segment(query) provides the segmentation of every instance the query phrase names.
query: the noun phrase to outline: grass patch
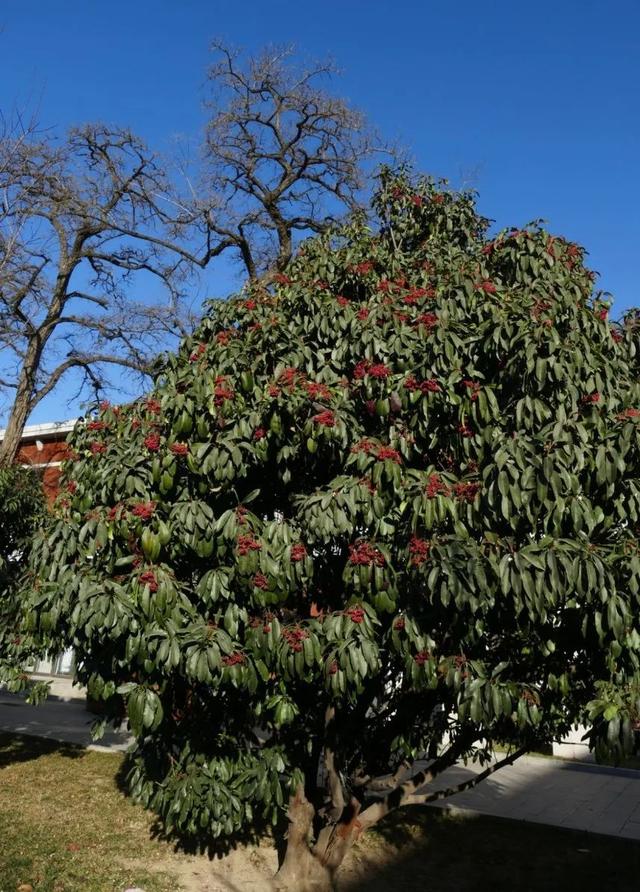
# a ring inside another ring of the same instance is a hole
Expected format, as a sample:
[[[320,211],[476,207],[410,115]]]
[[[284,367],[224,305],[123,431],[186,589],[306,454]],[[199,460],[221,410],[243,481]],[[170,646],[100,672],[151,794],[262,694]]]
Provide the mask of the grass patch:
[[[34,892],[120,892],[135,885],[148,892],[204,892],[215,888],[267,892],[275,863],[270,846],[241,848],[219,862],[174,852],[171,844],[152,837],[153,817],[121,794],[116,779],[124,758],[119,754],[95,752],[42,739],[0,732],[0,892],[16,892],[21,884],[31,885]],[[401,811],[366,836],[350,855],[341,872],[339,888],[345,892],[485,892],[552,892],[557,889],[578,888],[582,892],[599,892],[604,888],[635,889],[640,871],[640,844],[631,841],[488,817],[477,818],[426,808]]]
[[[0,892],[15,892],[20,884],[30,884],[36,892],[113,892],[140,885],[147,892],[176,892],[178,886],[174,875],[153,868],[155,863],[164,861],[171,848],[150,839],[152,817],[125,798],[117,787],[116,776],[122,762],[122,755],[87,751],[73,746],[31,737],[0,733]]]

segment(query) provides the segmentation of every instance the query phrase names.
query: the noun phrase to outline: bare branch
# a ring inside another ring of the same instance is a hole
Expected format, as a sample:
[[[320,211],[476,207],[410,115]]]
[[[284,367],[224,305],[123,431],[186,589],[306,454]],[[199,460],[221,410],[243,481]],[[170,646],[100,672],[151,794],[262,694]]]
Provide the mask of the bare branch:
[[[529,752],[528,748],[521,748],[510,755],[492,765],[472,778],[453,787],[429,793],[419,794],[413,794],[409,796],[404,800],[403,804],[407,805],[420,804],[425,804],[443,799],[475,787],[485,779],[502,768],[512,764],[519,758]]]
[[[336,72],[332,64],[323,61],[301,71],[292,62],[292,48],[267,48],[260,56],[243,63],[238,52],[217,41],[212,48],[219,58],[208,74],[214,98],[210,104],[213,111],[207,130],[205,154],[205,178],[200,191],[209,195],[209,216],[212,229],[232,239],[249,278],[269,281],[274,271],[285,268],[301,236],[324,231],[334,218],[359,205],[363,167],[385,148],[366,125],[362,115],[326,91],[325,84]]]

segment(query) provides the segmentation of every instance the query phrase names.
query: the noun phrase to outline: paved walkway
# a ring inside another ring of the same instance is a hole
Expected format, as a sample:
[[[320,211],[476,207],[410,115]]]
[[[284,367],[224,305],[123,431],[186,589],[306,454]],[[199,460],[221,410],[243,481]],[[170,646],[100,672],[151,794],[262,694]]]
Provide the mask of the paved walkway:
[[[611,769],[573,760],[563,760],[528,756],[521,758],[513,765],[500,770],[473,789],[437,803],[435,807],[489,815],[617,836],[640,841],[640,771]],[[81,693],[65,691],[66,697],[52,697],[39,707],[29,706],[19,697],[0,690],[0,729],[45,737],[51,739],[80,744],[94,749],[125,751],[130,740],[127,730],[108,730],[99,744],[93,744],[89,728],[94,717],[87,710]],[[441,786],[448,788],[470,778],[481,767],[470,765],[449,770]]]
[[[454,811],[460,810],[518,820],[543,823],[560,827],[622,837],[640,841],[640,771],[608,768],[578,761],[529,756],[523,756],[512,765],[501,769],[471,790],[454,796],[433,805]],[[446,782],[440,786],[447,788],[470,778],[480,767],[470,766],[448,770]]]
[[[77,744],[99,751],[126,751],[131,738],[127,730],[115,730],[109,726],[100,740],[94,743],[89,729],[97,717],[87,710],[84,696],[77,694],[63,697],[51,696],[39,706],[33,706],[26,704],[21,696],[12,694],[0,689],[0,730],[33,735],[59,741]]]

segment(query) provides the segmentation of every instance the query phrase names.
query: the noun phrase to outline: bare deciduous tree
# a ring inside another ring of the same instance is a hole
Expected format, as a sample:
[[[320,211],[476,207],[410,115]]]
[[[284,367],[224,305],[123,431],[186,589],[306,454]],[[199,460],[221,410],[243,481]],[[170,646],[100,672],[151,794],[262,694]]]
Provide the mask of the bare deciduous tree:
[[[184,317],[181,299],[186,278],[194,268],[203,267],[226,247],[220,240],[213,247],[207,237],[207,229],[184,212],[174,213],[171,186],[153,154],[129,131],[93,124],[74,131],[62,142],[7,133],[0,140],[0,388],[9,395],[10,409],[6,431],[0,447],[0,464],[14,459],[25,422],[33,409],[71,369],[81,370],[88,381],[98,386],[105,368],[114,364],[146,373],[158,349],[166,344],[166,333],[179,331]],[[137,297],[134,289],[143,286],[154,294],[153,302]],[[163,287],[157,291],[149,287],[149,278]]]
[[[128,130],[92,124],[75,130],[61,143],[30,130],[0,129],[0,395],[9,406],[7,427],[0,449],[0,464],[14,460],[24,426],[32,410],[73,370],[80,373],[81,388],[88,384],[98,392],[110,365],[148,374],[157,351],[167,347],[168,336],[183,333],[185,287],[191,274],[225,252],[235,253],[250,281],[268,284],[287,264],[299,239],[324,230],[334,217],[357,206],[366,162],[382,149],[360,115],[345,102],[326,93],[321,83],[335,71],[330,64],[317,64],[302,72],[292,63],[290,49],[270,50],[242,65],[237,54],[218,42],[214,47],[219,59],[209,74],[215,93],[199,171],[180,192],[153,153]]]
[[[298,238],[325,230],[334,216],[357,207],[367,161],[386,150],[368,127],[363,116],[344,101],[327,93],[322,84],[336,72],[331,63],[319,63],[302,70],[291,62],[292,48],[270,48],[243,66],[237,54],[220,42],[213,45],[219,59],[208,75],[214,92],[212,116],[206,130],[204,176],[205,191],[201,206],[218,245],[232,244],[249,279],[268,281],[288,264]]]

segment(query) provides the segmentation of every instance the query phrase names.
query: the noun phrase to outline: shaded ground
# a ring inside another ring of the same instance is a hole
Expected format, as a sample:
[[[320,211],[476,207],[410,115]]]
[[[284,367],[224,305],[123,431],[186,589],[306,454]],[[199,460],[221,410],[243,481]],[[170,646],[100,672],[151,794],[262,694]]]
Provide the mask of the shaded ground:
[[[267,842],[261,847],[241,848],[218,860],[175,852],[170,844],[152,838],[153,818],[124,797],[116,784],[122,761],[121,754],[93,752],[47,740],[0,733],[0,892],[16,892],[20,884],[30,884],[35,892],[121,892],[134,886],[150,892],[268,892],[276,864],[273,849]],[[423,808],[396,817],[380,830],[365,837],[345,865],[340,885],[344,892],[378,892],[391,889],[395,892],[486,892],[542,892],[580,888],[581,892],[611,888],[624,892],[637,889],[640,872],[640,845],[636,842],[487,817],[476,818]]]

